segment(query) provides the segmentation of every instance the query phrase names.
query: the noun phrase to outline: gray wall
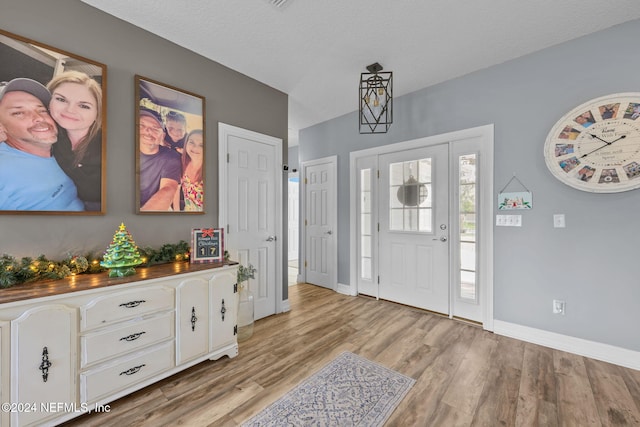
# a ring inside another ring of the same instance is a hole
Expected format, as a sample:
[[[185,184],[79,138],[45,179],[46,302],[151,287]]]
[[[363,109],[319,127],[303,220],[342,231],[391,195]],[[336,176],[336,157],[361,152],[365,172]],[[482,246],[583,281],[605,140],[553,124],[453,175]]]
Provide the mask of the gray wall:
[[[77,0],[12,0],[4,2],[0,16],[0,28],[13,33],[107,65],[107,214],[103,216],[0,215],[0,251],[17,257],[44,254],[51,258],[63,257],[68,253],[104,252],[118,225],[124,222],[139,246],[157,246],[189,239],[191,228],[218,226],[218,121],[280,138],[284,141],[282,159],[287,162],[288,104],[287,95],[91,7]],[[206,100],[206,173],[206,215],[135,215],[134,74],[136,74],[203,96]],[[285,296],[287,291],[285,273],[283,281]],[[286,214],[282,227],[286,234]],[[283,190],[286,195],[286,180],[283,180]],[[282,206],[286,213],[286,196]],[[286,255],[282,267],[286,272]],[[287,239],[285,235],[281,241],[286,245]]]
[[[612,93],[640,91],[638,71],[640,65],[640,20],[618,26],[404,96],[394,100],[394,122],[389,133],[381,135],[359,135],[357,127],[357,113],[352,113],[300,131],[299,150],[301,162],[338,154],[339,255],[338,278],[340,283],[349,284],[349,152],[361,149],[495,123],[495,191],[501,189],[515,174],[533,194],[533,210],[517,212],[523,214],[523,226],[519,228],[495,227],[494,270],[494,315],[495,319],[639,351],[638,326],[640,322],[640,269],[638,265],[637,235],[640,229],[640,190],[614,194],[595,194],[578,191],[559,182],[547,170],[543,156],[543,145],[548,132],[558,119],[572,108],[590,99]],[[552,315],[552,299],[566,300],[566,316]],[[566,213],[566,229],[553,229],[553,213]]]
[[[288,163],[290,173],[293,169],[295,169],[299,170],[300,168],[299,164],[298,153],[299,148],[297,145],[288,148]]]

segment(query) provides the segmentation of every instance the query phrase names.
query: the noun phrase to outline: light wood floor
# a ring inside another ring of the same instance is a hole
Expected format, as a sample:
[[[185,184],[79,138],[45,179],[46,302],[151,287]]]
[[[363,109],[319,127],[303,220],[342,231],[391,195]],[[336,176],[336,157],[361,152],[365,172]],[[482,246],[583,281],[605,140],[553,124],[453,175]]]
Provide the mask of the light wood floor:
[[[240,343],[240,354],[235,358],[204,362],[172,377],[112,403],[110,413],[89,414],[67,423],[66,426],[235,426],[256,413],[343,351],[350,351],[416,379],[416,383],[388,421],[387,426],[580,426],[640,425],[640,372],[492,334],[480,328],[400,305],[363,297],[348,297],[307,283],[289,287],[290,312],[257,321],[252,339]]]

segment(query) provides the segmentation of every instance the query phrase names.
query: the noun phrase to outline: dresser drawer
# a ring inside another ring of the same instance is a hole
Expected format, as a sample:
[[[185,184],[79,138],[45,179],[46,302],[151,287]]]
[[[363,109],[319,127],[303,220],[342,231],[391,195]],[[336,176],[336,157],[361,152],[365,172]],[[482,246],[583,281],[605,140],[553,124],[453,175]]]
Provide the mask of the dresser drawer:
[[[174,367],[174,343],[172,341],[150,349],[146,352],[133,355],[129,357],[124,357],[121,362],[117,362],[98,368],[89,370],[80,374],[80,390],[82,402],[94,402],[107,397]]]
[[[164,309],[172,309],[174,306],[174,289],[162,286],[153,287],[130,290],[116,293],[97,298],[81,308],[81,331],[87,330],[117,322],[130,319]]]
[[[174,312],[168,312],[162,315],[127,322],[102,330],[85,334],[80,337],[81,349],[81,368],[143,348],[174,337]]]

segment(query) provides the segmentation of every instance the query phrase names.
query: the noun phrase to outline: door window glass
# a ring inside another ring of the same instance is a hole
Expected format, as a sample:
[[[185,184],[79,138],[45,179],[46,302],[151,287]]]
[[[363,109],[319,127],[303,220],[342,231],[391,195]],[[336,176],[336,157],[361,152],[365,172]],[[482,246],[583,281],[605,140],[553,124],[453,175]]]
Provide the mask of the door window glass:
[[[460,230],[459,249],[460,269],[459,273],[460,280],[458,294],[460,299],[477,301],[477,258],[476,253],[477,249],[476,232],[477,192],[477,174],[476,163],[477,157],[475,153],[459,156],[459,214]]]
[[[422,159],[393,163],[389,165],[390,182],[389,201],[389,227],[391,231],[433,232],[432,219],[432,158]]]
[[[361,278],[370,280],[372,277],[372,225],[371,182],[372,176],[371,169],[362,169],[360,172],[360,221],[361,225],[360,250],[360,272]]]

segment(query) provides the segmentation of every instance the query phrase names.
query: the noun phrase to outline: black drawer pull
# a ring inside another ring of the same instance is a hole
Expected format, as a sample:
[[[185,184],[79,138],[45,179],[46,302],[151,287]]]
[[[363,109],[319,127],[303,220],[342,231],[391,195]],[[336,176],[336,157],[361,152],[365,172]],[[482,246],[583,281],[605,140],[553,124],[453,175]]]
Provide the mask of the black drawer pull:
[[[52,365],[52,364],[49,360],[48,351],[47,347],[44,347],[42,351],[42,359],[41,364],[38,369],[42,371],[42,376],[43,382],[47,382],[48,378],[49,369]]]
[[[225,319],[225,314],[227,310],[225,307],[225,302],[223,298],[222,301],[222,306],[220,311],[222,320],[223,322]]]
[[[119,375],[132,375],[140,371],[142,367],[147,366],[144,364],[137,366],[129,369],[120,373]]]
[[[133,341],[138,339],[141,335],[147,333],[144,331],[136,333],[135,333],[125,337],[120,338],[120,341],[124,340],[127,341]]]
[[[195,330],[196,323],[198,319],[196,316],[195,308],[193,305],[192,309],[191,318],[192,331],[196,331]]]
[[[121,307],[129,308],[133,308],[138,306],[143,303],[147,301],[144,300],[135,300],[137,301],[132,301],[118,305]]]

